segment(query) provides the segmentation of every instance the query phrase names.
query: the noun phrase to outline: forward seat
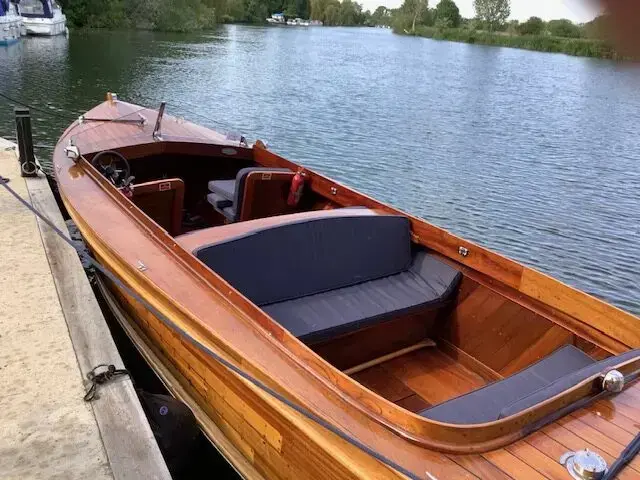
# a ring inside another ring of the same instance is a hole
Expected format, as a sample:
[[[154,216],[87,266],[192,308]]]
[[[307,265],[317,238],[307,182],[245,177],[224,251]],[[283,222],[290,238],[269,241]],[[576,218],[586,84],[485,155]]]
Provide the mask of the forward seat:
[[[239,221],[242,213],[246,188],[247,180],[251,177],[255,176],[258,180],[272,180],[286,183],[290,183],[293,173],[289,169],[257,167],[242,168],[237,174],[235,179],[215,180],[208,182],[208,188],[210,192],[207,196],[207,200],[217,211],[223,215],[231,222],[235,222]],[[286,173],[288,175],[273,175]]]

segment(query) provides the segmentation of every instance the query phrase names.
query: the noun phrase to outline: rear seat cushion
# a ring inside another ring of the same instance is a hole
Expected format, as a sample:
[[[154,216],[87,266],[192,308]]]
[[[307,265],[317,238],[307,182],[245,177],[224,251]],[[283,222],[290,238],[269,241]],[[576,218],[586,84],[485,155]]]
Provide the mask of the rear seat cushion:
[[[523,371],[474,391],[423,411],[419,414],[427,418],[446,423],[470,425],[494,421],[515,414],[556,395],[579,383],[583,380],[612,366],[640,355],[640,350],[633,351],[597,362],[573,345],[566,345]]]
[[[247,235],[197,249],[194,253],[198,258],[256,304],[266,305],[337,289],[396,274],[406,270],[412,263],[409,220],[400,216],[348,216],[323,218],[292,223],[253,232]]]
[[[409,269],[401,273],[330,291],[265,306],[263,309],[299,339],[310,344],[319,342],[383,321],[391,315],[397,315],[421,308],[436,308],[443,305],[450,299],[458,284],[462,274],[425,252],[419,252],[415,256]]]
[[[503,408],[500,415],[501,418],[515,414],[561,393],[588,378],[592,376],[612,368],[617,365],[633,358],[640,356],[640,349],[636,349],[617,356],[611,357],[588,366],[564,376],[526,397]]]

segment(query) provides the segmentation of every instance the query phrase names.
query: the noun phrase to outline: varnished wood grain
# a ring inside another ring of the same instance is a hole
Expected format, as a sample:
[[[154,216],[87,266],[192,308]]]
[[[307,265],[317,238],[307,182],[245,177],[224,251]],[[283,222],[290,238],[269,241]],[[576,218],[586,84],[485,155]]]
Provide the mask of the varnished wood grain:
[[[430,348],[417,351],[383,364],[383,368],[414,391],[431,405],[435,405],[480,387],[486,383],[484,379],[450,358],[437,348]]]
[[[415,415],[385,399],[330,366],[200,262],[83,161],[75,166],[64,154],[65,136],[54,152],[54,164],[62,198],[93,252],[124,282],[157,307],[178,327],[243,368],[272,388],[359,439],[420,476],[427,470],[438,478],[472,478],[476,475],[439,451],[467,453],[490,450],[483,459],[512,477],[520,469],[533,479],[540,473],[506,450],[491,450],[518,441],[532,423],[569,402],[593,393],[591,380],[520,414],[485,425],[463,426],[440,424]],[[516,350],[526,351],[536,341],[541,351],[565,339],[556,325],[608,352],[618,353],[638,344],[637,319],[561,284],[529,273],[527,268],[456,237],[415,218],[410,218],[415,240],[445,256],[472,281],[460,297],[467,306],[452,317],[461,321],[460,328],[449,331],[448,341],[499,374],[517,370],[539,354],[531,350],[519,361]],[[137,308],[140,324],[188,379],[204,393],[204,406],[232,441],[242,438],[247,444],[238,446],[266,476],[293,477],[326,470],[334,478],[385,477],[390,471],[360,451],[280,405],[276,401],[224,371],[202,352],[191,350],[176,331]],[[222,155],[223,146],[234,145],[239,162],[251,159],[264,166],[287,167],[294,170],[297,166],[261,148],[245,149],[194,125],[168,122],[162,142],[153,141],[147,128],[112,124],[91,131],[85,126],[74,126],[65,134],[75,136],[86,156],[106,148],[116,148],[135,159],[154,154]],[[397,369],[404,384],[437,402],[487,381],[468,369],[462,376],[459,362],[443,363],[431,380],[417,364]],[[363,205],[391,213],[402,213],[309,171],[310,204],[329,206]],[[482,347],[482,331],[474,330],[473,315],[504,336],[504,341]],[[616,409],[632,420],[638,417],[628,391],[609,401]],[[304,449],[318,448],[309,461],[288,460],[297,447]],[[125,112],[134,115],[135,106],[117,106],[112,113],[112,118]],[[425,388],[424,380],[439,382],[440,392]],[[469,258],[457,256],[459,245],[470,249]],[[345,451],[359,459],[350,467]],[[148,267],[143,273],[136,268],[139,260]],[[222,396],[208,382],[216,383],[216,375]],[[106,113],[104,104],[91,113]],[[269,425],[282,437],[281,445]],[[523,313],[520,325],[512,319]],[[406,374],[412,367],[417,375]],[[637,362],[624,367],[635,368]]]
[[[282,215],[296,212],[297,206],[288,206],[287,201],[291,183],[294,174],[283,172],[263,172],[255,171],[249,173],[245,179],[244,193],[240,210],[240,220],[243,221],[271,217],[275,215]]]

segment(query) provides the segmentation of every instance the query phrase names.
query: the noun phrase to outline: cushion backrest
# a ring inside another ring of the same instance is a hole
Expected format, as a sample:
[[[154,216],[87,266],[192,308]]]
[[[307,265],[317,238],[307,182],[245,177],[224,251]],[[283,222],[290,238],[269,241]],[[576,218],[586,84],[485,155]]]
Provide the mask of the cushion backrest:
[[[313,219],[285,224],[257,231],[219,243],[198,248],[194,253],[203,262],[256,304],[265,305],[332,290],[395,274],[407,269],[411,263],[410,225],[407,218],[399,216],[347,216]]]

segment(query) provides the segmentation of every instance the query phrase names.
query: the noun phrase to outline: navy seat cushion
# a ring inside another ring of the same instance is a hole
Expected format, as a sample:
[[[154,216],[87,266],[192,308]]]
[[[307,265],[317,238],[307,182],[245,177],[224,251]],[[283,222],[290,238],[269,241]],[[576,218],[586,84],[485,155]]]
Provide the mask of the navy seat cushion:
[[[640,355],[640,350],[633,351],[597,362],[577,348],[567,344],[543,359],[520,372],[484,387],[420,412],[423,417],[446,423],[470,425],[495,421],[522,411],[558,394],[579,383],[583,380],[616,364]]]
[[[211,192],[219,195],[224,198],[228,200],[233,201],[235,195],[236,187],[236,179],[230,180],[215,180],[208,182],[208,187]]]
[[[306,343],[317,343],[383,321],[387,318],[421,308],[436,308],[448,301],[458,285],[461,276],[459,272],[425,252],[418,252],[414,257],[408,270],[389,276],[317,294],[264,306],[263,309],[294,335]]]
[[[515,414],[539,403],[549,398],[551,398],[576,385],[586,379],[592,376],[607,370],[621,363],[634,358],[640,356],[640,349],[630,351],[596,362],[581,369],[564,376],[531,394],[503,408],[500,415],[501,418]]]
[[[257,305],[266,305],[333,290],[396,274],[407,270],[412,262],[409,220],[405,217],[380,215],[370,216],[347,216],[340,217],[319,218],[286,224],[253,232],[224,242],[199,248],[193,253],[202,261]]]

